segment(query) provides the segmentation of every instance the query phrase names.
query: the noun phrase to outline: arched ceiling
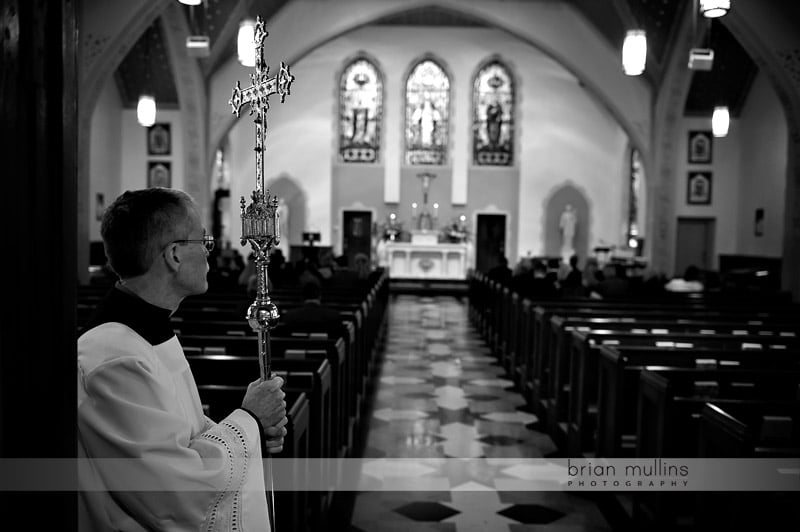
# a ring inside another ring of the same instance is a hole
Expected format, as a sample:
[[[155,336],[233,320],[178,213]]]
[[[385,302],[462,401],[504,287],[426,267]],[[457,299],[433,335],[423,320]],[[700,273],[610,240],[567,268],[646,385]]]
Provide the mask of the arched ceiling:
[[[615,48],[620,49],[626,30],[636,27],[645,29],[648,39],[648,59],[645,77],[657,92],[665,66],[675,48],[679,25],[693,5],[693,0],[568,0],[598,31]],[[715,67],[709,72],[698,71],[694,73],[685,108],[686,115],[710,115],[715,105],[727,103],[736,117],[757,71],[757,66],[721,23],[716,22],[709,27],[707,20],[697,17],[696,47],[712,47],[715,53]],[[204,77],[209,78],[217,68],[236,53],[236,35],[240,20],[258,15],[268,21],[292,0],[204,0],[199,7],[182,6],[191,33],[208,36],[210,40],[209,56],[196,58]],[[156,20],[131,49],[116,71],[115,76],[123,104],[127,107],[135,107],[140,93],[153,92],[161,107],[180,107],[160,21]],[[486,24],[448,8],[432,5],[411,9],[374,22],[379,25],[445,27],[480,27]],[[531,0],[552,3],[558,0]]]

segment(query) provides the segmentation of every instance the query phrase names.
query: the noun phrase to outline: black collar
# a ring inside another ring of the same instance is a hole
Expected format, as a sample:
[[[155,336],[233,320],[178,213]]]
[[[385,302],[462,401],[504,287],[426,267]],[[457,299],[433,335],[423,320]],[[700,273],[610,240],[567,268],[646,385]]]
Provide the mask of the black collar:
[[[104,323],[115,322],[121,323],[129,327],[154,346],[165,342],[173,337],[174,333],[170,318],[173,311],[150,304],[134,294],[126,292],[115,286],[107,295],[85,327],[84,332]]]

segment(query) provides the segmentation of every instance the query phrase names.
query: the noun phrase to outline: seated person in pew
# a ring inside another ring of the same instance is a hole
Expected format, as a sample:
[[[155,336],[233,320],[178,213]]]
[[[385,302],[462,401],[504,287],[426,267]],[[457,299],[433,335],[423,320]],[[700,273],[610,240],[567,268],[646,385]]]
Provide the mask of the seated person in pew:
[[[601,299],[625,298],[632,296],[632,290],[630,281],[627,277],[624,265],[620,264],[607,264],[603,270],[603,280],[599,281],[592,291],[592,295]]]
[[[204,416],[195,381],[169,319],[186,296],[207,292],[208,254],[214,242],[201,225],[199,210],[191,198],[183,192],[165,188],[151,188],[122,194],[106,211],[101,226],[106,255],[119,280],[103,301],[78,340],[78,457],[88,460],[79,467],[79,529],[85,530],[198,530],[202,527],[217,530],[230,530],[235,519],[244,529],[261,530],[269,529],[262,462],[262,444],[269,453],[281,451],[287,423],[282,378],[251,382],[240,406],[218,423]]]
[[[345,329],[342,318],[339,312],[327,306],[322,303],[322,289],[320,285],[314,282],[310,282],[303,285],[302,290],[303,305],[287,311],[281,315],[280,322],[275,334],[277,337],[281,333],[327,333],[329,337],[338,337],[344,335]]]
[[[670,292],[701,292],[704,290],[704,286],[700,278],[700,271],[695,265],[689,265],[686,269],[682,278],[674,278],[665,284],[664,289]]]

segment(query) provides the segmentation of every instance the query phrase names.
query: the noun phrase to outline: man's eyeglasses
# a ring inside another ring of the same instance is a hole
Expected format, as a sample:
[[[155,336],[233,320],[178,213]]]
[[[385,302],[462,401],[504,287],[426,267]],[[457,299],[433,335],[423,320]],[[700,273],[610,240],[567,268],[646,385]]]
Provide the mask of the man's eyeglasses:
[[[207,251],[210,252],[214,249],[215,245],[215,241],[213,236],[207,234],[201,239],[188,239],[176,240],[171,243],[183,244],[194,243],[202,243]]]

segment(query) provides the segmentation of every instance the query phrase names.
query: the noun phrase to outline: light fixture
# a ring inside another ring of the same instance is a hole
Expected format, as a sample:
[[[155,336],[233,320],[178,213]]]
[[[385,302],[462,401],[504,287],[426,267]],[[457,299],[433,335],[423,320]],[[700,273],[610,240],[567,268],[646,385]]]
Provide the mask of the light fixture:
[[[714,18],[721,17],[727,14],[731,6],[731,0],[700,0],[700,12],[707,18]]]
[[[707,48],[694,48],[690,50],[689,56],[688,67],[690,70],[703,71],[709,71],[713,68],[714,54],[714,50]]]
[[[187,53],[190,57],[208,57],[210,54],[210,40],[208,36],[202,35],[191,35],[186,37],[185,47],[186,45]]]
[[[154,37],[153,30],[153,26],[146,29],[142,37],[144,41],[144,63],[146,67],[142,88],[137,106],[137,119],[140,124],[145,127],[150,127],[155,123],[156,117],[156,103],[155,98],[151,92],[153,84],[150,78],[151,63],[150,44]]]
[[[251,19],[245,19],[240,24],[237,39],[237,43],[238,59],[241,64],[247,67],[255,67],[256,60],[255,53],[255,21]]]
[[[714,137],[725,137],[728,132],[730,120],[728,106],[716,106],[712,116],[712,130]]]
[[[137,117],[139,124],[145,127],[150,127],[155,123],[156,117],[156,103],[154,98],[152,95],[142,94],[139,99],[137,107]]]
[[[202,1],[203,0],[179,0],[179,2],[185,5],[193,6],[200,5]]]
[[[646,34],[644,30],[628,30],[623,44],[622,53],[622,58],[623,68],[626,75],[633,76],[639,75],[644,72],[646,60],[647,52]]]

